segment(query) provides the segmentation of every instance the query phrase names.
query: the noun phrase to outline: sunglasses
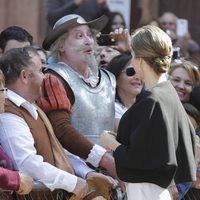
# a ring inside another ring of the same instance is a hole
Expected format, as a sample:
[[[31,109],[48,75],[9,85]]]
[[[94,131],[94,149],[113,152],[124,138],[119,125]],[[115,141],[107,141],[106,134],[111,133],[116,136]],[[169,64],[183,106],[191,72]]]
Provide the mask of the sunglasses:
[[[120,72],[127,74],[125,75],[129,76],[134,76],[136,73],[133,67],[129,67],[125,69]]]

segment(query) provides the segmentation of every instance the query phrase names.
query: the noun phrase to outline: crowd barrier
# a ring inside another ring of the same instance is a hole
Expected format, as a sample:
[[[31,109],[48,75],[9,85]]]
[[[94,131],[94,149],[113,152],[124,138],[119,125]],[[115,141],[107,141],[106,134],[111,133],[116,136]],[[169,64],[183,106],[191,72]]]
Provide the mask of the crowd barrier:
[[[16,194],[18,193],[7,190],[0,189],[0,200],[69,200],[72,195],[63,190],[56,190],[52,192],[45,186],[41,183],[37,182],[35,182],[32,191],[27,195],[18,195]],[[112,189],[110,195],[110,200],[127,200],[126,195],[121,192],[120,188],[115,188],[117,189]]]

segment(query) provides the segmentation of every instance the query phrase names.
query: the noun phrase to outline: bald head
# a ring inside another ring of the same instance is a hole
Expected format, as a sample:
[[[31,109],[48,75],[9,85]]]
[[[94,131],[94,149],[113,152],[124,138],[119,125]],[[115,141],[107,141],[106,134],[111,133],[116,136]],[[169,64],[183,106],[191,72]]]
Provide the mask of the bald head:
[[[162,28],[164,31],[169,30],[175,32],[176,32],[176,25],[177,17],[174,13],[170,12],[165,12],[165,14],[164,12],[160,18],[160,20],[162,27]]]

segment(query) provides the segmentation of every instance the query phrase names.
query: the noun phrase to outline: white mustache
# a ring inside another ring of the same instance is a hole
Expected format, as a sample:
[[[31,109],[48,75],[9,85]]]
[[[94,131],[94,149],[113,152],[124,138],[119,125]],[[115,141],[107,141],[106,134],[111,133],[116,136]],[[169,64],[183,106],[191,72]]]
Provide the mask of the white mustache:
[[[87,46],[83,45],[85,46],[81,46],[77,48],[73,48],[77,51],[81,51],[88,50],[89,49],[94,50],[94,46],[89,45],[91,46]]]

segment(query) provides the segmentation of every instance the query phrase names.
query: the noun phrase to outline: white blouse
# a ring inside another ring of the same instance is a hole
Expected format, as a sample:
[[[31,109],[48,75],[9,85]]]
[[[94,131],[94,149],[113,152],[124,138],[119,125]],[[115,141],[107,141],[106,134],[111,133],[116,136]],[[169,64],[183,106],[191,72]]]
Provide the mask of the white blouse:
[[[116,99],[115,102],[115,118],[120,119],[121,119],[122,115],[127,111],[127,109],[123,104],[119,102],[120,101]]]

